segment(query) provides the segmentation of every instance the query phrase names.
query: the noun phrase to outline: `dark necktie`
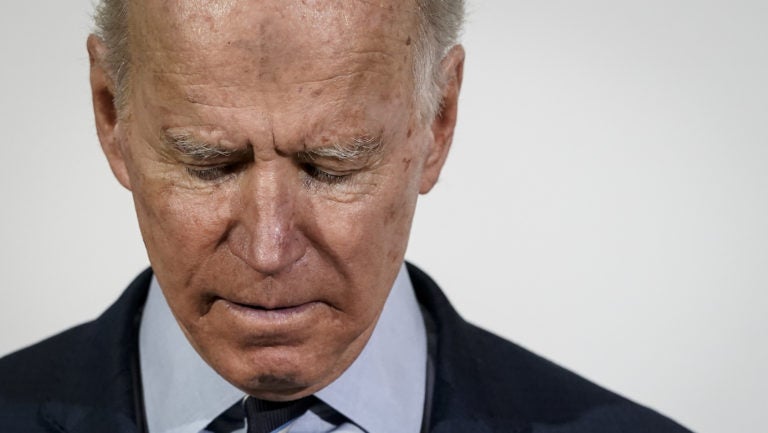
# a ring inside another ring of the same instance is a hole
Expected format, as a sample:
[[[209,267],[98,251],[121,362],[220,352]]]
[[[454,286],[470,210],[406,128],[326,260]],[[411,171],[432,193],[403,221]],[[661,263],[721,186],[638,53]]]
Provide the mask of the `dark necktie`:
[[[247,433],[270,433],[292,420],[301,416],[317,401],[312,395],[298,400],[285,402],[277,402],[257,399],[249,396],[245,401],[245,412],[247,420]]]

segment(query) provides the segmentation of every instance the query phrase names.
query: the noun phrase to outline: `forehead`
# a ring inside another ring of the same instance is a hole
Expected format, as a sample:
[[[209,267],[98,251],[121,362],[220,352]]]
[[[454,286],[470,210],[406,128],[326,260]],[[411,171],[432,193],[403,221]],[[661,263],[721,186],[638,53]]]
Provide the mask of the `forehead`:
[[[142,65],[156,61],[214,62],[218,59],[221,63],[248,60],[258,70],[240,71],[278,74],[283,70],[298,71],[321,60],[327,64],[347,60],[357,54],[401,55],[388,63],[400,63],[410,60],[401,54],[410,52],[410,43],[415,34],[417,13],[411,0],[388,0],[371,2],[359,0],[330,1],[326,0],[145,0],[136,4],[130,15],[132,53]]]
[[[166,104],[166,112],[181,113],[192,103],[196,110],[208,106],[230,109],[247,107],[269,114],[269,123],[302,111],[310,118],[327,118],[329,112],[348,118],[351,112],[368,110],[371,101],[404,100],[412,86],[411,61],[417,14],[411,1],[305,0],[144,0],[131,11],[131,54],[137,67],[133,77],[147,93],[155,94],[159,104]]]

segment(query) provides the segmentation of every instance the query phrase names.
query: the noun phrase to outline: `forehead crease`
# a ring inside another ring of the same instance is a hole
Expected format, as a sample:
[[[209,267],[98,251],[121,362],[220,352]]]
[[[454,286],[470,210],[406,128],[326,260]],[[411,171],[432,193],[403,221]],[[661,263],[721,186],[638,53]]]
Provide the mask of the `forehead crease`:
[[[314,52],[315,59],[297,59],[292,63],[283,59],[284,63],[270,64],[253,64],[257,60],[251,59],[241,62],[233,61],[234,55],[225,57],[213,55],[208,59],[192,60],[196,57],[191,56],[185,61],[151,62],[143,66],[140,75],[150,79],[142,82],[151,86],[151,93],[163,94],[166,101],[184,101],[198,105],[225,108],[260,107],[276,97],[286,103],[293,101],[295,106],[311,107],[321,94],[335,99],[346,106],[365,95],[389,99],[405,93],[411,84],[406,64],[398,62],[390,52],[374,49],[365,49],[336,56],[321,57]],[[253,98],[254,90],[258,91],[258,98]]]
[[[211,81],[211,77],[200,74],[177,74],[158,71],[152,72],[152,83],[142,80],[146,84],[152,84],[145,90],[160,97],[159,105],[171,104],[168,109],[178,103],[189,103],[201,109],[222,110],[221,115],[228,115],[229,110],[250,108],[257,111],[247,115],[266,110],[276,110],[278,106],[290,108],[304,112],[308,117],[317,113],[315,108],[327,114],[328,105],[315,107],[316,103],[332,104],[335,112],[344,113],[344,120],[349,122],[355,113],[362,114],[366,106],[372,101],[385,101],[395,99],[407,91],[403,82],[390,72],[369,68],[347,73],[339,73],[316,71],[292,78],[284,77],[264,83],[258,76],[249,77],[233,75]],[[260,90],[256,95],[251,91],[256,88]],[[288,87],[297,89],[289,92]]]

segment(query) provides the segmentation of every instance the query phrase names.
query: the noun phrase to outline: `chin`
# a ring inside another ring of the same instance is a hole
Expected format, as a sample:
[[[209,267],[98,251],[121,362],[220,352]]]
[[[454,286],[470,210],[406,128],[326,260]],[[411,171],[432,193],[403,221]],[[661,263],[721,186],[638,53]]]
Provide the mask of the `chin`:
[[[307,396],[321,389],[337,377],[333,368],[318,368],[335,364],[326,360],[320,360],[315,356],[306,355],[294,348],[289,349],[262,348],[252,351],[242,362],[221,368],[213,367],[228,381],[249,395],[263,399],[279,401],[284,400],[293,400]]]
[[[290,373],[265,373],[248,381],[243,387],[239,387],[248,394],[257,398],[276,401],[293,400],[298,399],[313,394],[317,389],[306,384],[295,375]]]

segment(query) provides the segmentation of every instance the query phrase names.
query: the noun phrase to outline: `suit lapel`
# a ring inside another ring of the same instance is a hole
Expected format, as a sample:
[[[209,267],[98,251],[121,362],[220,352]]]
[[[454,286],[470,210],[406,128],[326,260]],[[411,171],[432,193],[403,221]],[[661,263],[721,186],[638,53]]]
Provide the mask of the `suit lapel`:
[[[48,401],[41,406],[41,416],[43,421],[52,432],[69,433],[99,433],[104,432],[127,433],[139,433],[134,420],[129,418],[123,413],[118,413],[105,409],[98,409],[91,407],[79,407],[55,401]]]
[[[57,373],[52,393],[40,407],[41,420],[54,432],[65,433],[140,433],[145,431],[140,374],[138,367],[138,326],[151,277],[151,271],[147,270],[137,277],[116,303],[94,322],[84,325],[77,341],[73,342],[67,353],[61,354],[64,367]]]
[[[500,432],[511,433],[527,431],[530,427],[528,423],[514,416],[514,409],[494,403],[494,396],[486,394],[492,387],[485,386],[480,379],[487,376],[484,372],[484,355],[482,347],[476,346],[474,336],[470,334],[472,327],[464,321],[452,307],[439,288],[426,274],[411,264],[407,264],[410,277],[416,292],[417,298],[429,317],[428,326],[436,334],[434,352],[435,374],[429,424],[431,433],[459,433],[472,432],[483,433]]]

